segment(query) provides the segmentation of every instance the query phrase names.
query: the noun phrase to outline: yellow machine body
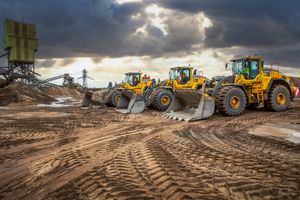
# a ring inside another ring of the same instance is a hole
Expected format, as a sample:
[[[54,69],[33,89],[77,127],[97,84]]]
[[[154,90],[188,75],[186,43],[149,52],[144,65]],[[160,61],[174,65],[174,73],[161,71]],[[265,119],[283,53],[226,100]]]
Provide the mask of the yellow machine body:
[[[272,80],[279,80],[281,79],[286,81],[289,85],[285,85],[290,88],[290,91],[293,91],[294,85],[291,81],[290,77],[281,73],[277,70],[271,68],[268,72],[264,70],[263,62],[263,58],[258,56],[250,56],[246,58],[244,58],[245,60],[256,61],[258,64],[258,71],[255,77],[253,78],[246,78],[244,74],[234,74],[234,83],[243,85],[245,89],[248,104],[255,103],[264,103],[265,100],[268,100],[268,96],[267,92],[270,87],[272,83]]]
[[[199,74],[196,73],[200,71],[198,71],[192,67],[176,67],[170,69],[170,76],[168,80],[165,80],[165,86],[169,86],[173,88],[171,89],[184,89],[188,88],[193,89],[201,89],[198,87],[202,86],[206,79],[205,77]],[[180,71],[184,72],[187,74],[188,72],[188,77],[187,75],[188,80],[183,83],[179,82],[181,81],[179,77]]]
[[[279,66],[276,71],[272,65],[270,69],[264,68],[264,62],[262,57],[255,55],[237,59],[231,60],[231,64],[233,75],[223,79],[217,84],[213,90],[212,96],[215,100],[217,109],[222,114],[230,116],[236,116],[241,114],[246,107],[253,108],[257,108],[264,107],[271,111],[284,111],[288,109],[290,105],[290,101],[293,100],[294,94],[294,85],[291,81],[291,77],[279,72]],[[226,63],[226,68],[229,66]]]
[[[142,73],[138,72],[130,72],[125,74],[126,76],[125,81],[119,84],[119,88],[123,88],[129,90],[134,91],[134,93],[139,94],[141,94],[145,88],[146,87],[151,85],[152,81],[149,79],[145,79],[142,77]],[[133,79],[136,78],[137,80],[135,85]]]
[[[117,95],[114,95],[114,98],[118,97],[116,109],[118,112],[125,113],[138,113],[143,112],[146,106],[144,99],[144,92],[152,83],[152,82],[148,76],[142,76],[142,73],[138,72],[130,72],[125,74],[126,76],[125,81],[122,82],[118,87]]]
[[[175,67],[170,70],[170,75],[169,79],[165,81],[165,87],[158,91],[156,96],[159,98],[154,99],[154,104],[159,105],[158,100],[160,97],[161,101],[161,105],[163,105],[164,99],[168,94],[167,90],[171,90],[173,94],[172,102],[167,109],[163,114],[164,117],[171,119],[189,121],[193,121],[208,118],[213,115],[215,107],[214,100],[209,96],[205,94],[205,87],[207,79],[198,71],[192,67]],[[158,106],[162,108],[163,106]]]

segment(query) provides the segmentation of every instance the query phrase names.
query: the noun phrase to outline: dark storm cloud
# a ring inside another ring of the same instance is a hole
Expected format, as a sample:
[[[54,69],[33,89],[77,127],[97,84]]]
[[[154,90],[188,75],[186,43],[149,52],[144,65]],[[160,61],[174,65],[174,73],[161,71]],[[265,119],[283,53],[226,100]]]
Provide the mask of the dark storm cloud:
[[[296,0],[245,0],[194,0],[161,0],[156,1],[162,6],[172,9],[180,10],[188,14],[202,12],[212,20],[213,26],[206,30],[205,48],[212,48],[239,47],[249,48],[249,52],[262,53],[272,60],[280,60],[281,63],[295,67],[299,67],[299,56],[300,48],[290,50],[290,46],[297,46],[300,42],[300,1]]]
[[[292,66],[300,68],[300,60],[299,62],[300,49],[296,49],[298,50],[288,50],[282,51],[269,55],[274,61],[280,64],[281,62],[281,60],[286,60],[285,64],[288,66]]]
[[[137,3],[117,4],[109,0],[64,0],[66,1],[58,0],[45,1],[35,0],[13,0],[11,1],[1,1],[0,6],[0,21],[6,18],[12,18],[20,21],[24,18],[26,22],[31,22],[36,24],[38,33],[39,43],[39,47],[38,56],[43,58],[48,57],[57,57],[80,56],[95,54],[115,56],[120,56],[131,53],[130,45],[127,49],[126,38],[137,28],[144,24],[144,20],[130,20],[131,15],[142,9],[143,4]]]
[[[281,66],[297,68],[300,68],[299,62],[300,48],[296,47],[289,49],[278,49],[255,49],[239,48],[238,50],[234,49],[225,49],[219,50],[223,53],[232,55],[231,59],[232,58],[238,58],[247,56],[252,55],[259,55],[263,57],[266,65],[277,64]],[[299,69],[296,69],[297,71],[298,73]]]
[[[265,1],[257,0],[202,0],[198,1],[194,0],[163,0],[159,3],[165,7],[167,7],[184,11],[188,13],[204,12],[213,22],[214,26],[208,29],[206,35],[206,46],[211,47],[225,47],[236,46],[259,47],[263,47],[282,46],[294,44],[300,42],[300,28],[299,24],[300,18],[300,1],[296,0],[263,0]]]
[[[26,22],[36,23],[39,42],[38,58],[59,58],[83,56],[94,57],[101,57],[108,56],[113,57],[149,55],[155,57],[159,57],[169,53],[178,52],[188,52],[194,44],[200,43],[204,32],[200,32],[197,23],[192,16],[186,17],[179,13],[174,13],[170,16],[165,16],[165,18],[170,17],[163,22],[167,24],[169,35],[164,35],[161,29],[156,27],[151,23],[147,13],[145,13],[145,8],[152,2],[136,2],[119,4],[112,0],[53,0],[49,1],[31,0],[0,1],[0,21],[6,18],[10,18],[20,20],[24,18]],[[145,26],[146,35],[135,32]],[[138,13],[142,17],[136,18],[131,18]]]
[[[46,67],[44,68],[52,67],[54,64],[55,66],[56,60],[52,59],[47,59],[45,60],[38,60],[36,61],[36,65],[40,67]]]
[[[298,72],[300,69],[300,63],[299,59],[300,51],[300,47],[299,49],[281,50],[277,51],[273,51],[263,50],[259,51],[260,54],[265,56],[269,61],[266,63],[271,64],[278,64],[281,66],[298,68],[296,72]]]
[[[26,22],[31,22],[37,24],[39,43],[38,58],[68,57],[85,56],[101,58],[105,56],[118,57],[133,55],[139,56],[144,55],[149,55],[153,57],[165,57],[169,55],[189,54],[197,44],[199,53],[207,48],[223,49],[233,47],[239,47],[246,49],[244,53],[262,53],[271,59],[276,58],[282,63],[297,67],[300,48],[290,48],[300,43],[300,0],[171,0],[145,0],[141,2],[119,4],[112,0],[51,0],[47,1],[35,0],[9,0],[0,2],[0,22],[5,18],[20,20],[24,18]],[[164,35],[161,29],[153,26],[144,10],[147,6],[153,3],[173,11],[163,19],[169,35]],[[196,19],[201,11],[212,21],[213,26],[205,30],[205,39],[203,44],[204,32],[198,29],[199,23]],[[145,27],[146,35],[142,32],[136,33],[141,27]],[[141,18],[131,18],[139,13]],[[0,26],[0,32],[2,32],[2,26]]]

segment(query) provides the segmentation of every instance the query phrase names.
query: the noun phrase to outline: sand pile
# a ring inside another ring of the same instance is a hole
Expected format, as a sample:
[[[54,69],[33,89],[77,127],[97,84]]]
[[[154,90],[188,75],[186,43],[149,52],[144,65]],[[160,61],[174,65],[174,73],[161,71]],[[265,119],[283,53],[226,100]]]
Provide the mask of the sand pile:
[[[40,90],[49,95],[54,96],[67,96],[72,97],[83,98],[84,94],[79,91],[78,90],[74,88],[64,87],[42,87],[44,88],[40,88]]]
[[[14,104],[27,105],[42,103],[49,103],[57,100],[53,98],[41,91],[35,87],[30,86],[19,83],[15,83],[3,88],[0,88],[0,106],[6,106],[10,104]]]

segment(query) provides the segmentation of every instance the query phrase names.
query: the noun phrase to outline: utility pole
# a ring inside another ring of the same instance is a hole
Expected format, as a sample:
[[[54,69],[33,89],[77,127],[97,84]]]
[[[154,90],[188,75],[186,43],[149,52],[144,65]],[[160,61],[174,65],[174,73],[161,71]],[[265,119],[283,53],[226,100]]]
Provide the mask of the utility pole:
[[[78,80],[81,79],[83,80],[82,86],[84,87],[82,88],[88,88],[87,78],[88,79],[94,80],[94,79],[88,76],[88,71],[85,69],[83,69],[82,73],[82,77],[79,77]]]

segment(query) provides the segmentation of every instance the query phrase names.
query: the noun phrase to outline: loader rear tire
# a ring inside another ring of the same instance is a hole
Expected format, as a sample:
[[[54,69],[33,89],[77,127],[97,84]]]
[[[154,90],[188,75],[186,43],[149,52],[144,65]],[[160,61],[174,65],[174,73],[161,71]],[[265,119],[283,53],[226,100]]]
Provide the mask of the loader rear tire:
[[[166,111],[169,107],[170,106],[173,99],[174,94],[170,90],[166,89],[159,89],[159,91],[157,91],[153,98],[152,107],[153,105],[154,109],[161,111]]]
[[[269,92],[268,97],[266,104],[267,109],[273,111],[278,112],[287,110],[290,104],[290,100],[291,100],[290,96],[290,92],[287,87],[286,87],[282,85],[274,85]]]
[[[225,86],[219,90],[216,97],[216,104],[217,108],[221,114],[228,116],[236,116],[241,115],[244,110],[245,110],[246,104],[246,96],[243,90],[238,87],[232,86]]]
[[[118,101],[119,101],[122,94],[122,92],[117,90],[111,95],[109,102],[109,106],[110,105],[113,107],[117,107]]]

